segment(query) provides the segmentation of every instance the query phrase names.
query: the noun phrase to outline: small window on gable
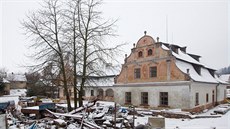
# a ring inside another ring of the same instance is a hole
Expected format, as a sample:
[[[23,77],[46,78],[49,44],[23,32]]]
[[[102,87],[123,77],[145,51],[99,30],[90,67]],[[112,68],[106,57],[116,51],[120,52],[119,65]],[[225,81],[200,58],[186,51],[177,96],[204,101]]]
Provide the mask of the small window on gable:
[[[143,57],[143,52],[141,51],[138,52],[138,57]]]
[[[148,52],[148,56],[151,56],[153,52],[152,49],[149,49]]]

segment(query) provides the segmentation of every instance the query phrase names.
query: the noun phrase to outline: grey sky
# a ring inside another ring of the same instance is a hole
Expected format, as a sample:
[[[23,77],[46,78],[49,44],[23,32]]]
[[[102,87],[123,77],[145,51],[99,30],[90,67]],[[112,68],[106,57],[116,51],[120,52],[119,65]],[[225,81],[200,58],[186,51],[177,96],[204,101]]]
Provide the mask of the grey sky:
[[[151,35],[153,38],[160,37],[160,41],[166,42],[166,15],[168,18],[168,42],[171,43],[183,46],[187,46],[187,51],[191,53],[201,55],[205,63],[210,66],[218,69],[219,68],[227,66],[230,64],[230,45],[228,37],[229,33],[229,7],[230,2],[227,0],[143,0],[105,0],[102,9],[105,18],[111,18],[115,19],[118,18],[117,27],[117,31],[118,37],[109,41],[111,44],[127,42],[129,44],[123,48],[126,54],[130,54],[130,49],[132,48],[132,44],[137,42],[140,37],[144,35],[144,31],[146,30],[148,35]],[[38,0],[30,1],[32,0],[0,0],[0,43],[0,67],[6,67],[11,72],[17,72],[19,71],[24,72],[20,65],[24,65],[29,60],[24,56],[28,51],[26,46],[30,41],[23,35],[19,21],[25,18],[25,13],[31,10],[33,10],[39,7]],[[123,56],[121,59],[121,63],[123,63]]]

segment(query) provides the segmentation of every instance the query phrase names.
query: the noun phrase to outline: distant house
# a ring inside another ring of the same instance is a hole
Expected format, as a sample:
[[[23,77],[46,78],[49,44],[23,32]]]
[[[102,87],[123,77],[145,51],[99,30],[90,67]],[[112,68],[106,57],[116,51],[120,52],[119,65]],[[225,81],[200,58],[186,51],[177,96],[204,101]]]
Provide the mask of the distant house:
[[[113,68],[103,67],[102,65],[102,71],[104,71],[103,74],[99,75],[92,75],[87,77],[85,84],[83,96],[84,99],[89,100],[96,98],[101,99],[99,100],[113,101],[114,99],[114,91],[110,88],[115,84],[114,80],[116,77],[119,71],[119,66],[117,66]],[[59,97],[61,98],[65,98],[64,88],[60,86],[59,91]],[[69,89],[68,90],[72,99],[74,98],[74,93],[73,86],[69,85]],[[81,82],[81,77],[82,76],[78,75],[77,82],[77,86],[79,89]]]
[[[7,79],[10,83],[10,89],[25,89],[27,85],[27,80],[25,74],[16,74],[12,73],[8,75],[7,78]]]
[[[217,103],[221,103],[226,97],[225,95],[226,87],[230,85],[218,78],[215,74],[215,70],[209,67],[200,61],[200,55],[191,54],[186,51],[186,47],[182,47],[180,46],[167,43],[159,42],[159,38],[156,42],[150,35],[145,35],[140,38],[136,44],[134,44],[130,55],[126,57],[120,73],[116,79],[116,84],[111,88],[114,92],[114,100],[122,105],[132,105],[140,107],[156,107],[179,108],[189,111],[199,111],[213,106]]]
[[[4,88],[1,92],[0,90],[0,96],[3,95],[9,95],[10,93],[10,82],[4,78],[2,78],[1,80],[0,78],[0,83],[1,85],[0,86],[4,86]]]

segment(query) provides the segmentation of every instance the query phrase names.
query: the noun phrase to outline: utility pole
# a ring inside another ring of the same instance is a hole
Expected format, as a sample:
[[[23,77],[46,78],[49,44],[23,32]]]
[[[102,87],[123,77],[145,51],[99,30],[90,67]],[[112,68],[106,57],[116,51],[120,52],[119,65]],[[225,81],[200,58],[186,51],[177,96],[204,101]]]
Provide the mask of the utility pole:
[[[116,101],[114,104],[115,107],[114,110],[115,115],[114,113],[114,129],[116,129],[116,109],[117,111],[116,105]]]
[[[133,110],[133,129],[135,128],[135,108],[136,107],[132,106]]]

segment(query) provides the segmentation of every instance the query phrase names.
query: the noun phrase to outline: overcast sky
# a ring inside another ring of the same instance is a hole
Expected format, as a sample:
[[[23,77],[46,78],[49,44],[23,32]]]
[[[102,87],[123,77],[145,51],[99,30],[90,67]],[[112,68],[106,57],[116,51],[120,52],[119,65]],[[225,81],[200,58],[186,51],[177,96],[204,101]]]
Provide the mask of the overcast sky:
[[[129,55],[132,44],[137,42],[144,34],[144,31],[155,39],[160,36],[160,42],[167,42],[183,46],[187,46],[187,51],[190,53],[202,56],[202,59],[207,65],[217,69],[230,65],[230,44],[229,35],[230,29],[229,24],[230,20],[230,4],[229,0],[104,0],[101,10],[105,18],[118,19],[117,26],[117,33],[119,36],[115,39],[110,39],[111,44],[128,43],[124,48],[125,53]],[[8,72],[26,72],[22,66],[27,64],[30,60],[25,55],[29,51],[27,47],[29,42],[32,41],[27,40],[21,28],[20,21],[21,20],[25,19],[25,14],[40,7],[38,3],[41,0],[0,0],[0,67],[4,67],[8,69]],[[166,16],[168,20],[168,37],[166,33]],[[121,63],[123,63],[123,56],[121,59]]]

